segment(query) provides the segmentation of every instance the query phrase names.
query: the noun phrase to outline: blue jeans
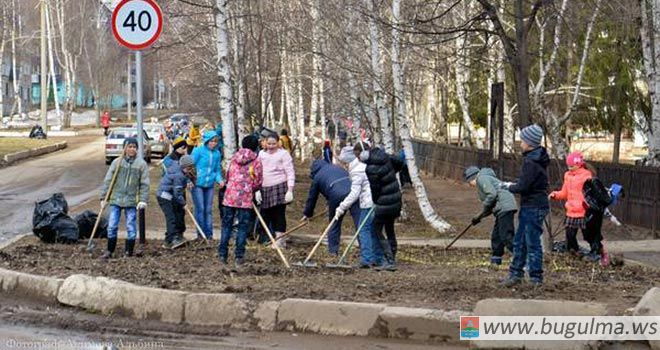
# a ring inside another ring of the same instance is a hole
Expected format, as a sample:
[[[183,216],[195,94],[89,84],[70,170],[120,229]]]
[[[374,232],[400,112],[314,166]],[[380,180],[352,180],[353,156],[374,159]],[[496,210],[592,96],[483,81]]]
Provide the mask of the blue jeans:
[[[222,259],[226,259],[228,255],[228,245],[234,230],[234,219],[237,218],[238,222],[236,233],[235,258],[240,259],[244,257],[245,253],[245,249],[248,233],[252,227],[253,217],[253,213],[252,209],[237,208],[229,207],[223,207],[222,216],[222,230],[220,239],[220,243],[218,247],[218,256]]]
[[[372,230],[374,213],[372,211],[370,214],[370,208],[365,209],[360,209],[360,225],[363,225],[359,233],[358,237],[360,250],[361,260],[361,264],[366,265],[373,265],[378,264],[378,259],[376,255],[373,247],[374,243]]]
[[[208,239],[213,239],[213,219],[212,215],[214,192],[214,187],[199,187],[197,186],[192,189],[195,217],[199,225]],[[202,232],[198,232],[198,236],[201,236]]]
[[[522,207],[519,216],[519,225],[514,237],[513,247],[514,253],[513,259],[510,268],[510,278],[524,278],[524,268],[527,263],[531,282],[543,282],[543,255],[541,239],[543,232],[543,221],[549,210],[548,208],[528,207]]]
[[[118,227],[120,222],[121,214],[122,208],[125,213],[126,220],[127,240],[136,240],[136,207],[124,207],[124,208],[114,205],[110,205],[109,212],[108,227],[108,231],[107,235],[108,239],[116,239],[118,235]]]
[[[331,228],[328,234],[328,249],[329,253],[334,254],[338,254],[340,245],[341,227],[345,214],[338,219]],[[349,209],[351,215],[353,219],[356,230],[359,226],[360,221],[360,210],[358,202],[355,202]],[[340,203],[329,203],[329,217],[331,221],[333,217],[334,218],[336,210],[339,204]]]

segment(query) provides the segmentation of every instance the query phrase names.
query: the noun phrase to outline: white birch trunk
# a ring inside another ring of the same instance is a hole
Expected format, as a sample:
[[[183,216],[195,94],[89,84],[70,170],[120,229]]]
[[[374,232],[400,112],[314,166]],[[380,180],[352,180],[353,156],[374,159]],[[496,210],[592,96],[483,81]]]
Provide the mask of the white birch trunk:
[[[370,14],[369,19],[371,54],[371,65],[373,77],[373,84],[374,104],[377,110],[380,123],[380,134],[383,145],[386,152],[392,154],[394,153],[394,148],[392,127],[390,115],[384,99],[384,92],[382,87],[383,81],[383,64],[380,49],[380,34],[378,26],[374,17],[376,13],[375,12],[372,0],[364,0]]]
[[[421,211],[427,221],[433,228],[442,233],[450,229],[452,226],[439,216],[432,207],[429,200],[423,183],[419,174],[410,137],[410,131],[408,127],[408,120],[405,115],[405,96],[403,82],[403,73],[399,59],[400,53],[400,38],[396,26],[399,22],[400,4],[400,0],[393,0],[392,7],[393,20],[395,25],[392,31],[393,40],[392,47],[392,67],[393,79],[396,103],[397,118],[400,134],[406,155],[406,161]]]
[[[297,99],[296,116],[298,120],[299,130],[300,158],[305,159],[309,146],[307,143],[305,127],[305,117],[303,93],[303,89],[301,69],[301,58],[298,56],[295,61],[296,69],[296,95]]]
[[[243,32],[243,19],[240,15],[235,20],[235,25],[232,46],[233,44],[234,65],[236,73],[236,87],[238,95],[237,97],[236,112],[236,122],[238,129],[238,139],[241,140],[249,133],[245,112],[246,97],[245,92],[246,88],[245,83],[245,64],[242,60],[244,47]]]
[[[361,113],[359,105],[359,94],[358,90],[357,83],[355,76],[352,72],[348,72],[349,78],[349,94],[351,102],[350,104],[351,108],[350,110],[352,115],[351,116],[353,123],[353,127],[351,131],[352,134],[357,136],[359,128],[359,122]]]
[[[648,135],[648,148],[647,165],[660,166],[660,59],[657,54],[660,54],[660,0],[652,0],[652,36],[654,60],[653,61],[653,79],[649,81],[649,91],[652,91],[652,116],[650,126],[650,131]]]
[[[215,22],[217,30],[216,36],[217,60],[217,68],[220,82],[219,85],[219,100],[220,114],[222,118],[224,150],[224,162],[227,162],[236,151],[236,140],[234,122],[233,93],[231,83],[231,70],[229,62],[229,48],[227,24],[228,18],[228,0],[216,0],[216,5]]]
[[[320,78],[321,71],[319,49],[320,45],[319,32],[319,13],[318,9],[319,5],[318,0],[310,0],[309,3],[311,9],[312,25],[312,87],[310,107],[310,129],[314,130],[318,124],[319,108]]]
[[[48,58],[50,78],[53,84],[54,94],[54,100],[56,112],[56,117],[61,118],[62,114],[61,114],[59,98],[57,91],[57,82],[56,78],[53,54],[54,47],[52,43],[53,30],[51,26],[50,12],[49,8],[51,3],[46,2],[46,22],[47,36],[48,54]],[[48,94],[49,90],[44,93]]]
[[[6,44],[7,32],[7,26],[3,25],[0,29],[0,123],[2,122],[2,118],[4,115],[4,97],[5,93],[4,88],[5,86],[2,77],[4,66],[4,56]],[[7,20],[6,6],[2,6],[2,11],[0,14],[0,19],[5,24]]]
[[[324,88],[325,84],[324,81],[323,76],[319,76],[319,89],[318,93],[319,101],[319,109],[318,107],[320,122],[321,120],[321,137],[325,140],[327,137],[326,132],[327,134],[327,120],[325,110],[325,99]]]
[[[17,69],[17,61],[16,57],[17,53],[16,48],[17,32],[16,24],[17,20],[16,13],[16,5],[15,0],[12,0],[12,19],[11,40],[12,62],[12,84],[14,95],[13,107],[10,113],[10,116],[16,112],[16,108],[18,108],[18,114],[21,115],[22,108],[21,97],[19,93],[19,87],[20,75]]]
[[[282,73],[282,80],[283,100],[282,104],[286,106],[287,123],[289,127],[290,136],[292,140],[297,140],[298,134],[294,104],[292,93],[293,93],[291,78],[290,66],[287,53],[286,48],[282,47],[281,57]],[[296,147],[296,152],[299,152],[300,147]]]

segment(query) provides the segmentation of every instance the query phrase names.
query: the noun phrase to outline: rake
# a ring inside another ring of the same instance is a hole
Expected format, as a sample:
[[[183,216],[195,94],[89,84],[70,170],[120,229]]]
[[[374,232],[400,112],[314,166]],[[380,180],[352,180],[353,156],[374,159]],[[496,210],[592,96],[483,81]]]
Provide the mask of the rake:
[[[359,235],[359,234],[364,226],[368,221],[369,217],[373,214],[374,208],[372,207],[358,227],[356,232],[352,238],[344,252],[337,263],[338,264],[326,264],[326,267],[331,268],[350,269],[354,267],[344,263],[344,261],[348,255]]]

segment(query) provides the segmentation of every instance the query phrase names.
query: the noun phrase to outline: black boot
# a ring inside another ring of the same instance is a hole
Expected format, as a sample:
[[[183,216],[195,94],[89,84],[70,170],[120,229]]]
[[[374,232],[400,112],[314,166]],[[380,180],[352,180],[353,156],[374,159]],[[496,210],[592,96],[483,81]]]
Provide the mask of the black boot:
[[[374,268],[379,271],[385,270],[390,271],[396,271],[396,265],[394,256],[390,245],[388,240],[380,240],[380,244],[382,248],[384,257],[384,261],[382,265]]]
[[[132,257],[133,255],[135,244],[135,240],[126,240],[125,247],[124,257]]]
[[[103,259],[107,260],[111,258],[115,250],[117,242],[117,238],[112,238],[111,240],[110,237],[107,241],[107,249],[101,257]]]

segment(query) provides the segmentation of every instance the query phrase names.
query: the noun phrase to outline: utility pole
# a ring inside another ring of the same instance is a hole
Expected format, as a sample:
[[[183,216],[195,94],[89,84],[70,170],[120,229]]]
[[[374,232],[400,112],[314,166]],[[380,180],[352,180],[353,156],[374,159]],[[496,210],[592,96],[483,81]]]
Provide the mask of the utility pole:
[[[131,118],[132,104],[132,82],[131,75],[132,75],[131,58],[132,54],[128,54],[127,57],[127,91],[127,120],[130,121],[132,117]]]
[[[41,0],[40,4],[41,26],[41,62],[40,82],[41,88],[40,87],[41,107],[41,125],[47,134],[47,100],[48,96],[47,85],[47,56],[46,49],[47,45],[46,38],[46,5],[45,0]]]

